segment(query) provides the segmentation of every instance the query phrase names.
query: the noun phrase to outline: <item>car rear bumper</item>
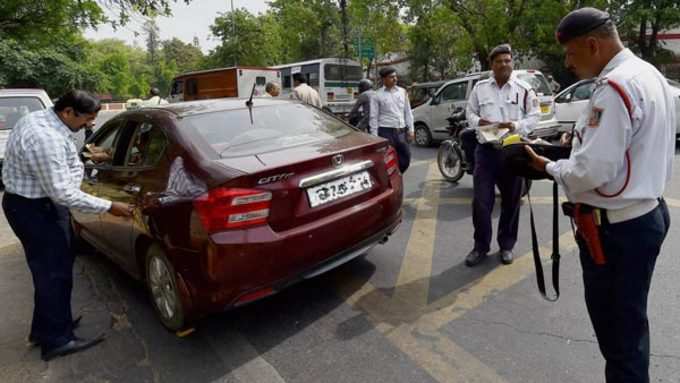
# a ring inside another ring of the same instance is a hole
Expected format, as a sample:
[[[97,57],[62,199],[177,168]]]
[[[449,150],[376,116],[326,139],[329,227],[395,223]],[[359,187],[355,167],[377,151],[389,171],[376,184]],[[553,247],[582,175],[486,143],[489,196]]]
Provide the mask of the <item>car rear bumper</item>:
[[[219,311],[244,304],[275,293],[296,282],[317,276],[367,252],[377,244],[385,240],[396,230],[402,219],[401,207],[402,197],[401,180],[398,185],[353,207],[308,224],[281,232],[276,232],[267,225],[246,230],[217,233],[212,235],[207,248],[200,257],[200,269],[183,276],[189,287],[191,306],[199,313]]]

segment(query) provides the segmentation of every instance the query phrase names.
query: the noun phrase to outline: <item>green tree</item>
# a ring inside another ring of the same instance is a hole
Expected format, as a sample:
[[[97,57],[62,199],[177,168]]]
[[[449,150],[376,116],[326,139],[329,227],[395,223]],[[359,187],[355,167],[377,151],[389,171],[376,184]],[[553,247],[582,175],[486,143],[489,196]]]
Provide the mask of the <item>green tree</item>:
[[[216,18],[210,28],[213,34],[221,40],[221,44],[212,51],[208,60],[210,66],[224,66],[245,65],[258,66],[275,65],[279,57],[277,50],[280,41],[277,29],[268,24],[274,19],[268,14],[257,17],[244,9],[238,9],[233,12],[228,12]]]
[[[348,10],[350,21],[350,34],[356,39],[361,39],[373,42],[376,51],[376,55],[391,52],[399,52],[405,50],[407,43],[407,28],[401,21],[400,16],[401,8],[398,2],[390,0],[353,0],[349,2]]]
[[[173,38],[170,40],[161,41],[161,55],[163,60],[168,64],[174,62],[176,67],[177,71],[181,73],[190,71],[197,70],[201,67],[204,56],[200,48],[195,45],[185,43],[177,38]]]

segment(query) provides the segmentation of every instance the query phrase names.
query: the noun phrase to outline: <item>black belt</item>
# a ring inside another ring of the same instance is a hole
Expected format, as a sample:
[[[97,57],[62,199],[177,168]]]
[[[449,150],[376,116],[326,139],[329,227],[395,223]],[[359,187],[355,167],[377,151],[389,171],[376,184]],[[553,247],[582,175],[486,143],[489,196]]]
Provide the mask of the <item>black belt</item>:
[[[398,133],[402,133],[406,131],[406,128],[402,128],[386,127],[380,127],[378,128],[387,129],[391,129],[397,132]]]

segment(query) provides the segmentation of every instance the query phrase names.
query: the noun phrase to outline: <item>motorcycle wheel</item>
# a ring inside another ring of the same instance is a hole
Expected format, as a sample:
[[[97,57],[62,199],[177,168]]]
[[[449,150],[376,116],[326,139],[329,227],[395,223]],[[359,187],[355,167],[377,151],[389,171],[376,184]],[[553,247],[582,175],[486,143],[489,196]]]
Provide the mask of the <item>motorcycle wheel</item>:
[[[440,145],[437,156],[437,162],[440,172],[444,178],[446,180],[450,182],[457,182],[464,174],[464,169],[462,165],[462,154],[460,148],[448,141],[446,141]]]

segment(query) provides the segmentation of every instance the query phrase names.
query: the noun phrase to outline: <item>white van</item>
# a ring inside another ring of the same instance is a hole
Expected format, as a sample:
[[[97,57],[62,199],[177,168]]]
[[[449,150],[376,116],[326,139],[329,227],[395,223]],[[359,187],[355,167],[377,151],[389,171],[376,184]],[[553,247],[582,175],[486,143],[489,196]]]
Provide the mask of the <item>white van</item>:
[[[447,119],[457,107],[465,108],[470,94],[475,84],[479,81],[487,78],[491,75],[490,71],[469,74],[463,77],[447,81],[440,87],[430,101],[418,106],[413,109],[415,132],[415,143],[421,146],[430,146],[433,142],[447,139],[449,135]],[[548,82],[540,71],[534,70],[514,70],[513,75],[526,82],[532,86],[536,92],[539,99],[541,111],[541,120],[534,131],[535,137],[549,137],[558,135],[560,126],[554,118],[553,92]]]

